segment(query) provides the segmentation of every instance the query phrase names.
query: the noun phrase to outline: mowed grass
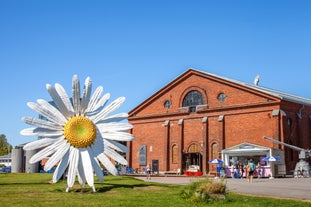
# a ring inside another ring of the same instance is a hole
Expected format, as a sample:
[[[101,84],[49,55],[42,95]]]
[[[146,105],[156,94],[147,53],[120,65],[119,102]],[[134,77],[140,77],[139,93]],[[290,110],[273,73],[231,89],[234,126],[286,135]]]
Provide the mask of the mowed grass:
[[[222,200],[211,203],[196,203],[183,199],[180,195],[184,186],[180,185],[172,185],[141,181],[129,176],[105,176],[105,180],[102,184],[95,179],[95,184],[97,192],[93,193],[91,189],[86,185],[82,190],[78,183],[67,193],[65,192],[66,186],[66,181],[62,180],[54,185],[49,183],[52,177],[52,174],[31,174],[13,173],[11,174],[0,174],[0,206],[42,206],[46,207],[51,206],[60,206],[64,207],[71,206],[102,206],[106,207],[117,206],[133,207],[144,206],[152,207],[177,206],[187,207],[202,206],[249,207],[275,206],[290,207],[311,206],[311,203],[291,200],[258,197],[248,196],[244,196],[232,193],[228,193],[226,200]]]

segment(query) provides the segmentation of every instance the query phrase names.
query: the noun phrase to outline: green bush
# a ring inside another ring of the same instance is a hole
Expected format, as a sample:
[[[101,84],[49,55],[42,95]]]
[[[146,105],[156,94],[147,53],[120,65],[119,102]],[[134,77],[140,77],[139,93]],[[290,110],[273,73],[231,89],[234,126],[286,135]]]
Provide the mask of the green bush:
[[[225,181],[224,179],[220,179],[214,180],[216,179],[206,178],[208,179],[199,180],[192,182],[185,186],[181,193],[181,197],[187,200],[193,201],[196,202],[209,202],[217,200],[222,199],[222,200],[226,198],[226,194],[227,190]]]

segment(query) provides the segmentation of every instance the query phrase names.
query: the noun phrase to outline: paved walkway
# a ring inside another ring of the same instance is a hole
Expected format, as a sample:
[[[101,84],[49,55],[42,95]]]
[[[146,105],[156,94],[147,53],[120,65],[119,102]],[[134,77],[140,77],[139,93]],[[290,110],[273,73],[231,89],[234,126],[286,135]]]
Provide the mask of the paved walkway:
[[[245,179],[237,179],[227,178],[227,186],[229,191],[243,194],[247,194],[261,196],[267,196],[283,198],[295,199],[309,201],[311,202],[311,178],[291,178],[259,179],[255,178],[252,184]],[[186,177],[188,176],[164,177],[156,176],[151,178],[151,182],[156,182],[172,184],[180,184],[184,185],[189,183],[198,179],[202,179],[204,177]],[[146,177],[135,177],[142,180],[147,181]]]

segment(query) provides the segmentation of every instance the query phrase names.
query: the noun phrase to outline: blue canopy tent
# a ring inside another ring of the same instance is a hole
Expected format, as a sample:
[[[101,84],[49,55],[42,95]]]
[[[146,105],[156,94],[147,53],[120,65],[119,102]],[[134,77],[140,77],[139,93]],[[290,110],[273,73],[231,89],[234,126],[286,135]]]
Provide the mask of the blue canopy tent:
[[[261,160],[264,161],[269,162],[273,162],[280,161],[281,160],[279,156],[268,156],[266,157],[265,157]],[[271,177],[269,178],[273,179],[274,177],[274,171],[273,173],[274,169],[274,164],[272,164],[271,167]]]
[[[223,160],[219,159],[215,158],[217,159],[209,160],[209,162],[207,163],[213,164],[217,164],[216,173],[216,177],[217,175],[217,178],[220,173],[220,169],[219,165],[223,163]]]
[[[276,161],[280,161],[280,157],[276,156],[277,157],[272,156],[268,156],[264,158],[263,157],[262,161],[266,161],[271,162]]]

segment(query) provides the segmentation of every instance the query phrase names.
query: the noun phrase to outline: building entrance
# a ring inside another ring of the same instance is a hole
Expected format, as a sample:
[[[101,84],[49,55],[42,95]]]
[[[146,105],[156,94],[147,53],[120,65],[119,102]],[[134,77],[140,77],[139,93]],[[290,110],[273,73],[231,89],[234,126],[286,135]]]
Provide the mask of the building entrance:
[[[184,153],[183,156],[183,171],[187,171],[200,172],[202,171],[202,155],[198,152],[190,152],[188,153]]]

